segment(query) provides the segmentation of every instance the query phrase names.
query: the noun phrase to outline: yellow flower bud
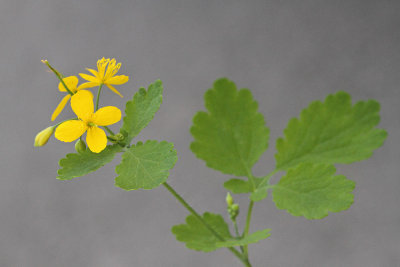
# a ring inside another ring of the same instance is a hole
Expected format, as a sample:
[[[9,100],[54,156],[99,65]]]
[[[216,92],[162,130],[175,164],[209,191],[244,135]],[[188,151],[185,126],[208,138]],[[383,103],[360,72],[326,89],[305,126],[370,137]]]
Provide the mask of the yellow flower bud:
[[[35,147],[40,146],[44,146],[48,141],[54,132],[55,126],[50,126],[38,133],[35,138],[34,145]]]

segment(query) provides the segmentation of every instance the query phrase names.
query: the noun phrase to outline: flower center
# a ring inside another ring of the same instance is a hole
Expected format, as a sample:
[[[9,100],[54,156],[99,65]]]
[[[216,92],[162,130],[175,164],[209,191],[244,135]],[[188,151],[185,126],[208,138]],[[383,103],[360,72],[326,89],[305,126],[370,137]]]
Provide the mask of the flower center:
[[[89,127],[93,127],[98,126],[92,122],[87,122],[87,124]]]

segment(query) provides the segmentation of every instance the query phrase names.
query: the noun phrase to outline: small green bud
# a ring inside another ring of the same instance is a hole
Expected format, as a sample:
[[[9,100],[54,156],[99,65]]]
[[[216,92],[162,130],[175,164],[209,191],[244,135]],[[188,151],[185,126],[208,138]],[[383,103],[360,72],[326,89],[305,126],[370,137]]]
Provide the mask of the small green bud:
[[[116,133],[118,134],[108,136],[109,140],[115,143],[121,142],[122,141],[125,139],[124,135],[120,133]]]
[[[121,141],[124,140],[125,137],[124,136],[122,133],[117,133],[116,135],[115,133],[115,138],[117,141]]]
[[[239,205],[235,203],[235,205],[234,203],[231,207],[233,211],[238,213],[239,211]]]
[[[233,198],[229,192],[228,192],[226,196],[226,202],[228,206],[228,207],[232,206],[232,205],[234,202]]]
[[[85,142],[80,139],[79,138],[75,144],[75,149],[78,153],[82,153],[86,151],[86,146]]]
[[[234,221],[239,214],[239,205],[235,203],[230,206],[228,206],[228,213],[230,217],[230,219]]]
[[[38,133],[35,138],[34,145],[36,147],[40,146],[44,146],[48,141],[54,132],[55,126],[50,126]]]

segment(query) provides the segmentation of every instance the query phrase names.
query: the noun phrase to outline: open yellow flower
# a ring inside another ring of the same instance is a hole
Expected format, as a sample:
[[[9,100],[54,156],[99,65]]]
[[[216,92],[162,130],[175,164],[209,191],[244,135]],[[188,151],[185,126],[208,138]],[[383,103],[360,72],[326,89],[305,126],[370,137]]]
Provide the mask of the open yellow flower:
[[[78,83],[78,78],[75,76],[71,76],[63,78],[63,81],[70,91],[74,94],[79,90],[83,88],[79,87],[81,86],[77,87]],[[68,93],[61,101],[54,111],[51,117],[51,120],[54,121],[64,108],[69,99],[70,99],[71,95]],[[59,91],[62,92],[67,92],[67,91],[62,83],[60,82],[58,86]]]
[[[98,153],[105,149],[107,145],[107,138],[104,131],[97,126],[107,126],[118,122],[121,118],[121,112],[117,107],[109,106],[101,108],[94,113],[93,97],[92,92],[85,90],[81,90],[71,97],[71,105],[72,109],[77,116],[79,120],[71,120],[64,122],[58,126],[55,132],[55,137],[59,140],[65,142],[71,142],[79,138],[87,131],[86,140],[89,149],[93,152]]]
[[[97,61],[97,65],[98,71],[92,69],[86,68],[93,76],[82,73],[78,73],[82,78],[88,81],[88,82],[81,84],[80,87],[81,89],[85,88],[89,88],[97,86],[104,84],[112,91],[122,97],[122,95],[111,85],[120,85],[126,83],[129,79],[129,77],[124,75],[115,76],[120,69],[121,63],[117,64],[115,59],[107,59],[103,58]]]

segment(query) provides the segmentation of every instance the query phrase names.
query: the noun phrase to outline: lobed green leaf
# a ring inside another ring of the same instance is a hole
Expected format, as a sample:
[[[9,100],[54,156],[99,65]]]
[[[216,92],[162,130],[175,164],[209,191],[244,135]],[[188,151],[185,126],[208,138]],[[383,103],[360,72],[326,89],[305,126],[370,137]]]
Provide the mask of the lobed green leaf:
[[[277,149],[277,153],[275,156],[278,170],[286,170],[297,165],[302,162],[325,163],[333,164],[342,163],[350,163],[362,160],[370,157],[375,149],[381,146],[386,138],[387,134],[385,130],[375,128],[380,119],[379,115],[380,105],[375,100],[361,101],[352,106],[350,95],[344,92],[340,92],[328,96],[324,102],[316,101],[311,103],[308,108],[304,109],[301,113],[300,118],[294,118],[290,120],[288,125],[284,132],[284,138],[279,138],[276,145]]]
[[[58,170],[58,175],[57,179],[62,180],[69,180],[76,177],[80,177],[85,175],[98,169],[108,163],[112,161],[116,153],[121,151],[122,147],[118,145],[108,145],[102,152],[98,153],[93,153],[88,149],[82,153],[73,153],[67,154],[65,158],[61,159],[59,162],[61,169]]]
[[[161,81],[157,80],[149,86],[148,91],[144,88],[140,88],[138,92],[134,95],[133,99],[127,102],[125,112],[125,116],[123,119],[123,123],[122,127],[120,131],[125,137],[124,143],[130,144],[131,140],[139,134],[142,129],[146,127],[153,118],[155,114],[158,110],[162,102],[163,85]]]
[[[303,163],[296,167],[289,169],[287,173],[277,184],[273,186],[273,199],[277,208],[286,210],[294,216],[303,216],[308,219],[320,219],[328,215],[329,212],[337,212],[345,210],[349,208],[353,202],[354,195],[351,193],[355,187],[355,183],[342,175],[338,175],[334,176],[336,170],[334,166],[329,164],[323,164]]]
[[[169,170],[173,168],[177,160],[177,154],[173,144],[165,141],[160,142],[153,140],[149,140],[144,143],[140,142],[130,147],[123,154],[121,163],[116,168],[116,172],[118,175],[115,180],[115,185],[125,190],[148,189],[152,189],[159,186],[161,184],[166,181],[169,175]]]
[[[265,122],[262,114],[257,111],[258,107],[257,103],[253,98],[251,92],[247,89],[237,90],[236,85],[230,80],[224,78],[215,81],[213,88],[208,90],[205,95],[205,104],[207,112],[200,111],[194,116],[193,123],[191,130],[194,140],[191,145],[191,149],[197,157],[204,160],[208,167],[218,170],[224,173],[239,176],[245,176],[249,174],[252,167],[267,148],[268,147],[269,129],[265,126]]]
[[[173,226],[171,230],[174,235],[175,235],[177,240],[186,243],[187,248],[199,251],[208,252],[213,251],[219,248],[218,244],[220,240],[216,238],[213,234],[208,228],[204,226],[200,220],[193,215],[189,215],[186,219],[186,224],[182,224]],[[208,223],[212,228],[215,231],[223,238],[226,240],[230,240],[232,237],[229,231],[229,227],[221,215],[205,212],[202,217],[206,223]]]

